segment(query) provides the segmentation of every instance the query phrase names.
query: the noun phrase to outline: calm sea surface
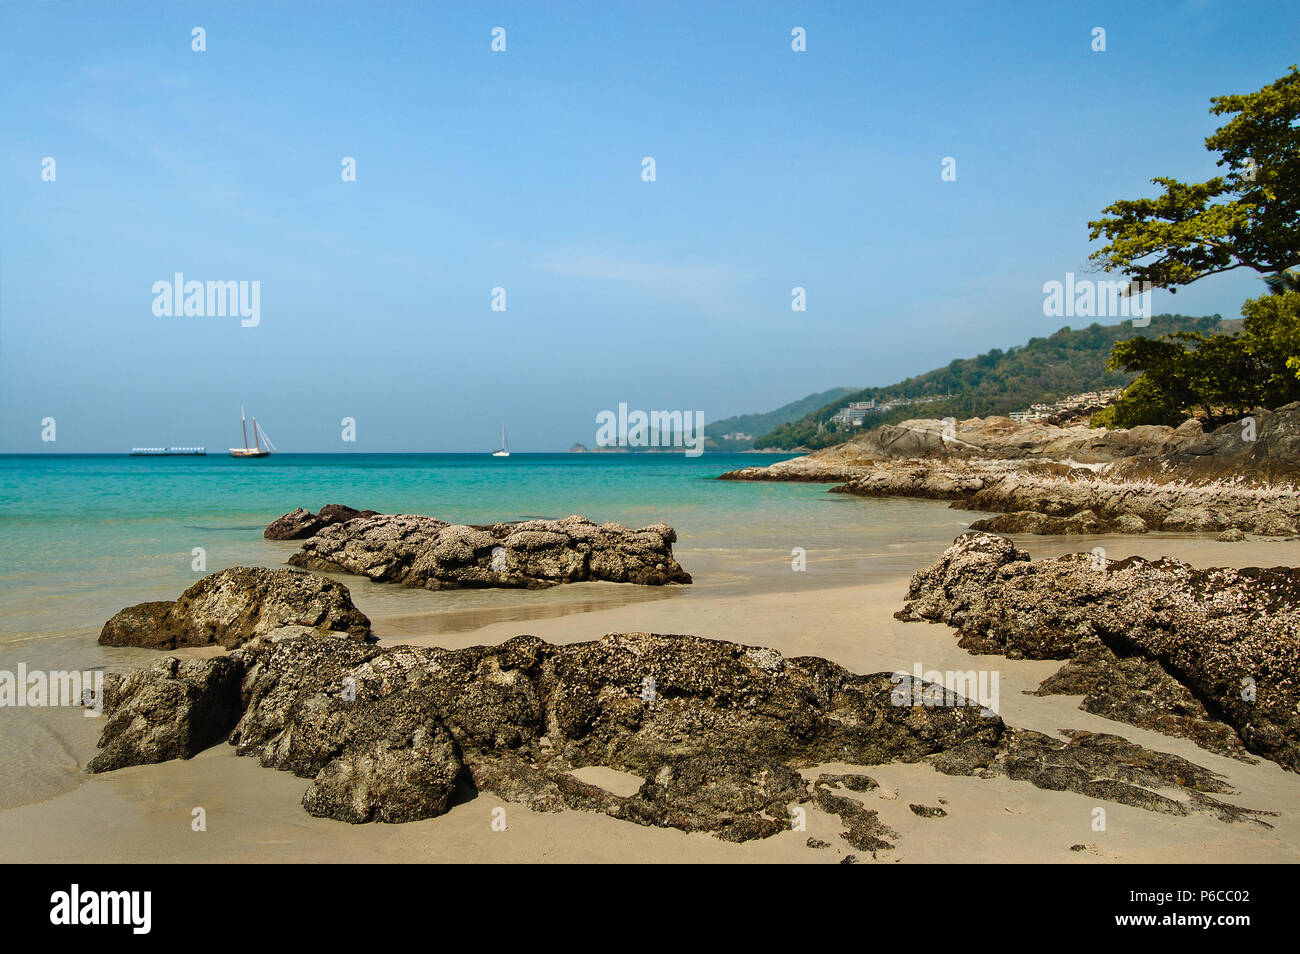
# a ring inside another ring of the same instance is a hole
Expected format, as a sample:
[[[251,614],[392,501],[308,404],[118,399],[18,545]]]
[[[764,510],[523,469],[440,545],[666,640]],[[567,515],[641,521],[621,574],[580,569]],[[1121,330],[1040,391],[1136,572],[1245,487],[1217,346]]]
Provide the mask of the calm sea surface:
[[[365,509],[426,514],[454,522],[477,523],[577,514],[630,526],[668,523],[678,530],[677,556],[700,585],[762,588],[773,573],[788,579],[793,548],[806,550],[810,583],[838,585],[917,566],[949,543],[970,517],[930,502],[861,499],[827,493],[828,485],[733,483],[713,479],[725,471],[780,460],[792,455],[707,454],[700,456],[560,453],[494,458],[486,454],[276,455],[260,460],[237,460],[224,456],[160,458],[101,455],[0,457],[0,641],[96,629],[119,608],[137,601],[172,598],[203,574],[192,569],[194,548],[204,549],[207,573],[235,564],[281,565],[297,544],[265,541],[260,534],[268,522],[299,505],[314,510],[329,502]],[[407,594],[401,611],[417,615],[500,605],[590,598],[588,584],[545,595],[494,590]],[[372,585],[352,580],[354,592]]]

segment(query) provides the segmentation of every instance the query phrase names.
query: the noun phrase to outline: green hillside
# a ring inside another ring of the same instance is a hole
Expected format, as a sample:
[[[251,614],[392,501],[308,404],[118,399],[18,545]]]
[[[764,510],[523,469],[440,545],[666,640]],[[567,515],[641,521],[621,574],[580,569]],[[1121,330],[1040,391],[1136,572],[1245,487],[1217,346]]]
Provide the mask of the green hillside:
[[[820,393],[812,394],[766,413],[740,415],[719,420],[706,425],[705,430],[709,449],[726,450],[747,450],[754,446],[753,436],[766,433],[782,425],[796,421],[816,411],[826,405],[843,399],[848,395],[857,393],[855,388],[837,387]],[[749,439],[724,438],[724,435],[738,433],[750,435]]]
[[[1135,375],[1106,371],[1106,363],[1115,342],[1135,337],[1154,337],[1177,331],[1212,331],[1235,322],[1223,322],[1218,315],[1200,318],[1177,315],[1155,316],[1148,327],[1135,329],[1130,321],[1105,326],[1095,323],[1079,331],[1065,327],[1050,336],[1032,338],[1026,345],[993,350],[973,358],[954,360],[948,365],[888,386],[869,388],[838,396],[800,418],[755,435],[755,448],[828,447],[846,440],[856,433],[915,417],[958,417],[1001,415],[1082,392],[1128,385]],[[831,424],[831,419],[847,402],[922,397],[940,395],[938,401],[895,408],[885,412],[868,414],[861,427]]]

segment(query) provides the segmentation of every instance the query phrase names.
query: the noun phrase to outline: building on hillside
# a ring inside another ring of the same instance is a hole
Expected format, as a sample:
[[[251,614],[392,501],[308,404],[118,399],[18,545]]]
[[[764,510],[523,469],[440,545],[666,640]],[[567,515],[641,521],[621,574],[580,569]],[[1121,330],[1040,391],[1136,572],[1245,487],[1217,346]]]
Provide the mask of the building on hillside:
[[[1038,403],[1031,405],[1028,410],[1016,411],[1009,414],[1010,419],[1019,423],[1045,419],[1057,414],[1072,412],[1079,412],[1091,407],[1104,406],[1117,398],[1123,392],[1123,388],[1113,388],[1074,394],[1051,403]]]

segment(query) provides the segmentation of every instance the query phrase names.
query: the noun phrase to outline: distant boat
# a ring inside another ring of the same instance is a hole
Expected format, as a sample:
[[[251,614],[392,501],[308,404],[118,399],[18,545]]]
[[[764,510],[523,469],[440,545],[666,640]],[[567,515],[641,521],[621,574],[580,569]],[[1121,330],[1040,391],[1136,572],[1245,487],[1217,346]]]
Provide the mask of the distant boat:
[[[240,448],[229,448],[230,456],[238,458],[262,458],[270,455],[275,446],[264,430],[260,428],[254,416],[252,420],[255,443],[253,448],[249,447],[247,441],[247,427],[245,416],[244,407],[241,405],[241,426],[243,430],[244,447]],[[261,446],[264,441],[267,446],[265,449]]]
[[[502,425],[501,448],[493,452],[491,456],[498,457],[509,457],[510,453],[507,445],[504,425]]]
[[[202,447],[135,447],[130,450],[130,456],[206,456],[206,450]]]

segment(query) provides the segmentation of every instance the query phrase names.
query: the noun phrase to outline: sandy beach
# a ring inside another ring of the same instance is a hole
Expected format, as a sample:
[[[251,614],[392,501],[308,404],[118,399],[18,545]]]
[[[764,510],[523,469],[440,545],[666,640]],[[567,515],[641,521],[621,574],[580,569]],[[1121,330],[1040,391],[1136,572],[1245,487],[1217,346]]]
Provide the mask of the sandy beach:
[[[1189,742],[1080,712],[1077,697],[1025,695],[1061,665],[1052,661],[1019,661],[965,653],[948,626],[896,621],[911,573],[878,570],[860,584],[819,585],[817,553],[810,553],[806,573],[793,572],[787,558],[768,557],[755,564],[762,588],[700,574],[692,587],[644,589],[605,583],[586,583],[505,599],[503,607],[440,614],[438,594],[346,580],[384,646],[404,643],[452,648],[498,643],[524,632],[553,643],[585,642],[613,632],[683,633],[772,648],[787,656],[822,655],[856,672],[993,669],[1000,673],[1000,714],[1008,724],[1051,734],[1067,728],[1113,733],[1154,750],[1178,755],[1224,776],[1235,791],[1225,801],[1277,815],[1229,823],[1200,812],[1180,818],[1010,780],[941,775],[925,763],[818,767],[803,772],[862,771],[880,786],[857,796],[899,835],[895,850],[877,852],[875,862],[1300,862],[1300,778],[1266,759],[1250,764],[1210,753]],[[868,864],[874,858],[841,840],[842,821],[808,803],[805,828],[735,845],[705,834],[646,827],[587,812],[538,813],[488,793],[465,799],[441,817],[399,825],[354,825],[308,816],[299,803],[308,781],[237,756],[229,745],[218,745],[187,761],[135,766],[93,777],[80,770],[95,752],[98,721],[73,710],[45,710],[25,730],[31,745],[41,747],[48,777],[31,776],[26,789],[45,795],[0,809],[0,856],[4,861],[323,862],[841,862],[849,854]],[[1110,558],[1175,556],[1197,566],[1293,565],[1300,553],[1295,542],[1220,543],[1203,535],[1152,534],[1130,537],[1015,537],[1037,559],[1104,546]],[[641,780],[609,769],[591,767],[574,774],[618,794],[629,794]],[[114,666],[140,665],[157,656],[141,650],[115,650]],[[677,554],[688,568],[708,563],[708,555],[683,546]],[[946,817],[920,817],[911,806],[942,807]],[[1093,830],[1093,810],[1105,807],[1106,830]],[[206,831],[192,830],[196,808],[206,816]],[[505,809],[505,829],[492,825],[498,808]],[[933,557],[911,554],[917,570]],[[209,648],[176,655],[213,655]],[[829,845],[810,849],[809,838]]]

